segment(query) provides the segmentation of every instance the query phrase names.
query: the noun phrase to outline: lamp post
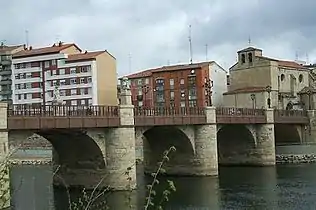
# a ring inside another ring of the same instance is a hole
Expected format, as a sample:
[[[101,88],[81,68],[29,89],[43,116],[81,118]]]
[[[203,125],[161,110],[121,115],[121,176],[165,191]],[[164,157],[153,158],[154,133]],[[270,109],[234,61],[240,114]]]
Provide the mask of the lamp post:
[[[254,110],[256,106],[255,103],[256,95],[255,94],[251,94],[251,98],[253,107]]]
[[[212,94],[212,90],[213,84],[210,78],[205,78],[205,82],[203,86],[205,88],[207,95],[207,101],[206,101],[208,106],[212,106],[212,97],[211,99]]]
[[[144,101],[143,106],[145,106],[146,108],[147,103],[146,102],[147,98],[146,100],[147,93],[149,92],[149,87],[147,85],[143,85],[142,87],[142,91],[144,94],[144,98],[143,103]]]
[[[310,89],[307,91],[308,99],[308,110],[311,110],[311,97],[312,91]]]
[[[266,90],[268,93],[268,97],[267,102],[268,108],[271,108],[271,88],[272,88],[269,84],[266,88]]]

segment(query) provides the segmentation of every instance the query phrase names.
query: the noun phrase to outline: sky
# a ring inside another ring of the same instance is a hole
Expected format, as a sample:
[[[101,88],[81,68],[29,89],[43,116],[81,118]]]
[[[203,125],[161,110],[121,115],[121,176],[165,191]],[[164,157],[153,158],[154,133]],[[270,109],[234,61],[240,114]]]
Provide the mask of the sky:
[[[0,39],[8,45],[28,43],[34,47],[49,46],[58,41],[77,43],[84,50],[107,50],[116,57],[118,75],[120,76],[146,69],[165,65],[190,62],[189,25],[191,25],[192,55],[193,62],[213,60],[227,70],[236,62],[237,51],[250,45],[262,49],[264,56],[288,60],[298,59],[303,61],[316,62],[316,25],[315,0],[306,0],[302,1],[292,0],[203,0],[196,1],[182,0],[139,0],[135,1],[129,0],[40,0],[11,0],[1,2],[0,13],[1,20]]]

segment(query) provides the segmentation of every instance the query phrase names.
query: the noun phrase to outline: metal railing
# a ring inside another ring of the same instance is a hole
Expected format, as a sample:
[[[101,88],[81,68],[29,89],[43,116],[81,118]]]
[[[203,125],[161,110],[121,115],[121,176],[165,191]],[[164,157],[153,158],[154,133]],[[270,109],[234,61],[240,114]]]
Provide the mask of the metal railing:
[[[66,116],[74,116],[72,117],[81,116],[96,116],[115,117],[119,117],[119,111],[117,106],[83,106],[61,105],[38,105],[40,106],[32,105],[9,105],[8,108],[8,116],[18,116],[22,117],[33,116],[37,116],[50,117],[57,116],[61,117]]]
[[[216,115],[227,116],[265,116],[265,110],[263,109],[253,109],[245,108],[227,107],[217,107],[216,110]]]
[[[205,113],[204,108],[196,107],[151,107],[135,107],[134,110],[134,115],[137,116],[175,116],[194,115],[205,115]]]
[[[305,110],[274,110],[274,112],[275,116],[280,117],[307,117],[307,111]]]

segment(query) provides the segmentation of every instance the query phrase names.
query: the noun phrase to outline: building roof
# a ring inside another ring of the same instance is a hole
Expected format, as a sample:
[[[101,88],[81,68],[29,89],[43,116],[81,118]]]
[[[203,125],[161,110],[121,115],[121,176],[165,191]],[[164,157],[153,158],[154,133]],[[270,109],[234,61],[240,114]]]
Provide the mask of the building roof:
[[[86,51],[83,53],[68,55],[68,59],[67,57],[66,62],[75,62],[80,61],[95,60],[97,56],[101,54],[107,52],[105,51],[100,51],[88,52]]]
[[[230,91],[223,93],[223,95],[229,95],[241,93],[246,93],[261,92],[265,92],[267,88],[265,87],[244,87],[246,88],[241,88]]]
[[[248,47],[244,49],[238,51],[237,53],[244,52],[255,51],[253,50],[259,51],[263,51],[261,49],[252,47]]]
[[[40,48],[30,49],[24,50],[17,53],[13,55],[14,58],[18,58],[35,56],[51,54],[59,53],[61,51],[70,47],[74,46],[81,51],[81,50],[76,44],[72,43],[68,44],[54,44],[53,46]]]
[[[10,46],[4,45],[0,45],[0,53],[3,53],[8,51],[12,51],[20,47],[23,47],[23,45],[14,45]]]
[[[152,75],[152,73],[161,72],[175,71],[180,70],[193,69],[202,67],[209,64],[214,63],[214,61],[210,61],[208,62],[204,62],[189,64],[182,64],[178,65],[164,66],[156,68],[144,70],[140,72],[135,73],[125,76],[128,77],[130,79],[142,78],[143,77],[148,77]]]

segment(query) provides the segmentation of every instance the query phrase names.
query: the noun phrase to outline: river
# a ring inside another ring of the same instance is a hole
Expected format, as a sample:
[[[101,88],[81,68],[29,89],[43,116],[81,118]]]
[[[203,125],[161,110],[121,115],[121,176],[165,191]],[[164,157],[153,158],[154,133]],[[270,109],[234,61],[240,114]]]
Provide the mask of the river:
[[[157,189],[158,195],[161,189],[165,189],[166,185],[165,183],[166,179],[173,180],[177,190],[169,196],[170,199],[164,209],[169,210],[210,210],[243,209],[296,210],[303,210],[316,209],[316,164],[307,164],[303,165],[281,165],[274,167],[220,167],[220,178],[208,177],[165,177],[160,178],[160,189]],[[20,210],[66,210],[68,202],[66,190],[60,189],[54,189],[51,184],[52,171],[49,166],[16,166],[11,169],[11,185],[13,189],[12,199],[13,209]],[[101,199],[107,200],[107,205],[116,210],[128,210],[127,199],[133,206],[138,205],[138,208],[132,209],[142,209],[145,195],[145,185],[152,179],[143,175],[142,168],[140,165],[137,170],[138,174],[137,178],[139,185],[137,191],[129,193],[114,193]],[[74,198],[80,194],[76,190],[70,193]],[[104,205],[99,205],[93,209],[106,209]]]

